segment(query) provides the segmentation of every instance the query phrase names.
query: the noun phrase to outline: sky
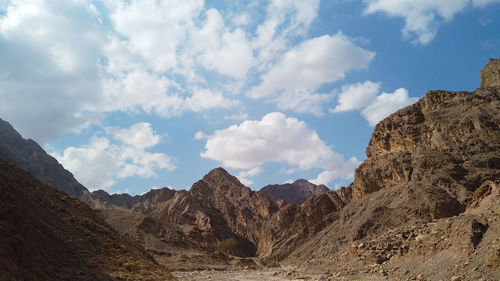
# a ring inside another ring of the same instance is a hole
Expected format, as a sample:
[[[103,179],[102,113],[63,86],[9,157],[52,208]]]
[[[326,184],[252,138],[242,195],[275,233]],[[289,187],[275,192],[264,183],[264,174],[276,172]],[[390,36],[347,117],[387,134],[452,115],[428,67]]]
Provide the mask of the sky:
[[[211,169],[221,166],[239,178],[241,182],[256,190],[268,184],[279,184],[302,178],[336,189],[352,182],[355,168],[366,158],[365,150],[376,123],[399,109],[414,103],[429,90],[474,90],[480,86],[479,72],[489,59],[500,56],[500,0],[272,0],[266,1],[204,0],[50,0],[0,0],[0,118],[9,122],[26,138],[34,139],[90,190],[104,189],[110,193],[142,194],[153,188],[165,187],[187,189]]]

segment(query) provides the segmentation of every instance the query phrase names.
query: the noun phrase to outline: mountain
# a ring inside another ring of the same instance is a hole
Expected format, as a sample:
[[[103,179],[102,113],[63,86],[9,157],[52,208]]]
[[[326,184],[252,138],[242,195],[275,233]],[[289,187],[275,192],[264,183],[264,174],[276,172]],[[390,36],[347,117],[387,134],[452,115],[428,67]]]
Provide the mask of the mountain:
[[[402,109],[378,123],[366,151],[367,159],[356,169],[354,182],[348,188],[352,190],[353,200],[337,212],[335,219],[321,231],[297,247],[283,262],[318,270],[329,268],[346,275],[363,274],[389,275],[393,278],[400,280],[415,278],[421,280],[482,280],[500,280],[500,248],[500,153],[500,86],[499,82],[500,60],[491,60],[481,73],[482,87],[472,92],[431,91],[415,104]]]
[[[26,172],[0,159],[0,229],[0,279],[8,281],[21,280],[174,280],[169,272],[148,255],[140,245],[121,236],[109,226],[93,211],[85,204],[41,182]]]
[[[325,192],[329,190],[326,186],[322,185],[316,185],[308,181],[303,179],[299,179],[292,183],[280,184],[268,185],[262,188],[260,191],[266,193],[268,196],[277,201],[282,199],[288,203],[295,204],[299,205],[303,203],[308,199],[314,196]]]
[[[34,141],[30,139],[26,140],[6,121],[0,119],[0,157],[20,167],[41,181],[62,191],[71,196],[77,198],[87,196],[88,190],[76,180],[70,172],[65,169],[56,159],[49,155]]]
[[[194,184],[188,192],[178,192],[161,212],[160,219],[171,223],[197,225],[201,230],[212,232],[219,241],[232,237],[238,241],[235,253],[242,256],[252,256],[256,254],[259,248],[260,239],[265,231],[264,224],[278,209],[276,202],[263,193],[253,191],[239,182],[236,178],[220,167],[211,171],[200,180]]]

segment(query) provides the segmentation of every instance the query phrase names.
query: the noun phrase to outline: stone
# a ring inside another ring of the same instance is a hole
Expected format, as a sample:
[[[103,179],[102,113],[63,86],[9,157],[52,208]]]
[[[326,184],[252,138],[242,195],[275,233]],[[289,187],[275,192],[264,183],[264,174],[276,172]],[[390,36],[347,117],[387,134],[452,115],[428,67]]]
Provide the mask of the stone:
[[[500,87],[500,59],[490,59],[488,63],[485,67],[481,72],[480,79],[481,77],[481,87]]]

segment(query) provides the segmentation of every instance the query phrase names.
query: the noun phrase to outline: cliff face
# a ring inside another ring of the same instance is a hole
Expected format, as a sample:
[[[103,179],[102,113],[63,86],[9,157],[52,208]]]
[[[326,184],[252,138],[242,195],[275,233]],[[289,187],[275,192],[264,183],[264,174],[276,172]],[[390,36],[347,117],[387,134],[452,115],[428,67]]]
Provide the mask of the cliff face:
[[[98,215],[82,202],[44,184],[24,171],[0,159],[0,230],[0,280],[22,280],[173,280],[172,276],[149,256],[140,245],[122,237],[104,222]]]
[[[326,186],[322,185],[316,185],[306,180],[301,179],[292,183],[269,185],[263,187],[260,191],[265,193],[273,199],[277,201],[282,200],[286,201],[287,203],[300,205],[310,198],[314,196],[325,192],[329,190]]]
[[[500,234],[500,180],[500,111],[499,60],[491,60],[481,73],[482,87],[472,92],[431,91],[415,104],[400,110],[378,123],[366,151],[367,159],[356,169],[354,182],[350,187],[354,198],[335,214],[335,219],[322,230],[299,246],[286,258],[286,262],[320,270],[333,265],[337,271],[352,273],[363,271],[370,273],[389,274],[396,279],[406,279],[420,275],[422,280],[448,280],[453,276],[467,280],[498,280],[500,276],[497,270],[500,263],[500,243],[497,238]]]
[[[473,92],[459,92],[431,91],[415,104],[399,111],[377,124],[366,152],[368,159],[356,170],[353,188],[354,197],[358,199],[367,194],[391,185],[405,183],[420,183],[440,187],[465,206],[472,198],[473,193],[484,181],[497,179],[499,175],[500,159],[500,133],[498,125],[500,121],[500,104],[499,93],[498,88],[480,88]]]

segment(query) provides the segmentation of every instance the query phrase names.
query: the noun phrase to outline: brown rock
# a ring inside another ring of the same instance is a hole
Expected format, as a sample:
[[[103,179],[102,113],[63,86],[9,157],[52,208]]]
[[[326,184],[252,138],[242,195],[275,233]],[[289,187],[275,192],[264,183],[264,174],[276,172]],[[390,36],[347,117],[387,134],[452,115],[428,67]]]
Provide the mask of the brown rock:
[[[480,76],[481,78],[481,87],[500,87],[500,59],[490,59],[488,63],[482,71]]]

